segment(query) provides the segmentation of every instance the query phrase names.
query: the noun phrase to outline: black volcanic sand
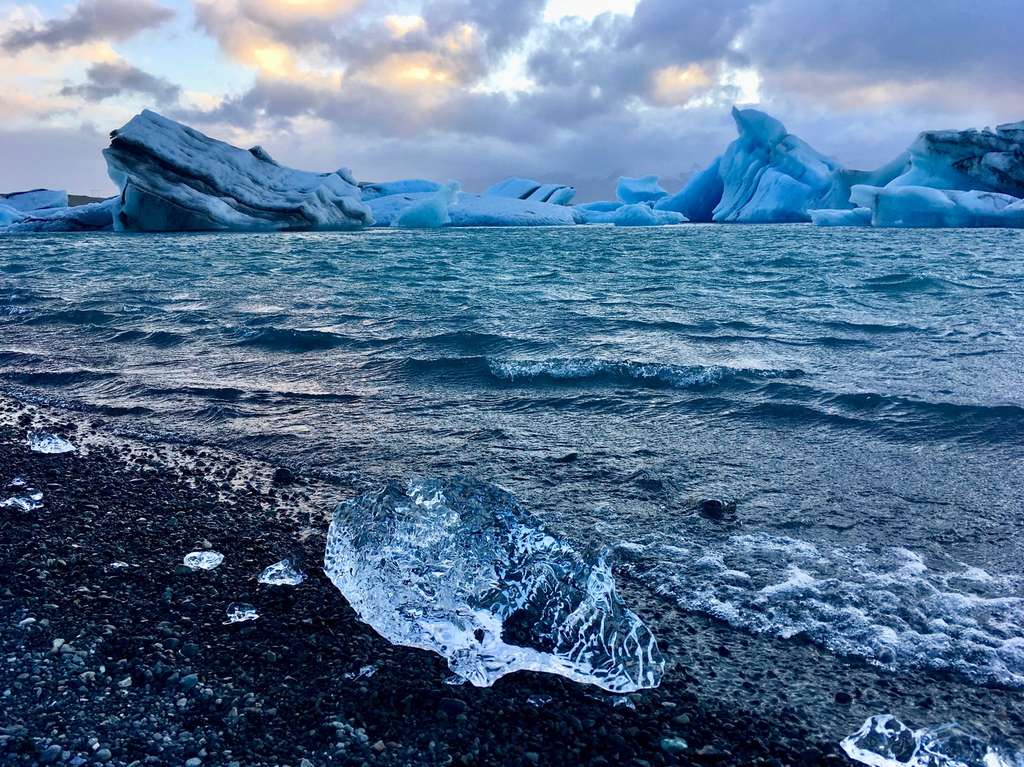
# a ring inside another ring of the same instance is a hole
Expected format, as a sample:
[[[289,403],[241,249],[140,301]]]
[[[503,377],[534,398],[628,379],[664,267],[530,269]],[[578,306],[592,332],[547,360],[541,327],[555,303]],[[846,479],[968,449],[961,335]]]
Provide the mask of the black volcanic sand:
[[[0,764],[318,765],[337,764],[398,765],[488,764],[505,765],[848,765],[836,742],[873,713],[893,712],[915,727],[955,719],[988,733],[1024,732],[1024,692],[974,686],[934,675],[895,675],[831,656],[806,643],[750,636],[703,617],[679,613],[620,577],[623,598],[652,626],[669,661],[662,687],[620,699],[551,675],[516,673],[486,689],[448,685],[444,660],[428,652],[392,646],[361,622],[320,570],[328,510],[354,490],[302,478],[287,487],[273,484],[274,468],[223,451],[141,443],[105,437],[105,424],[0,398],[0,501],[13,493],[2,489],[17,475],[44,492],[44,508],[28,513],[0,509]],[[258,585],[255,578],[264,567],[288,555],[302,556],[309,580],[295,588]],[[74,454],[46,455],[30,452],[25,436],[34,427],[65,435],[82,448]],[[194,573],[181,565],[184,553],[210,547],[226,555],[221,567]],[[254,603],[262,616],[255,622],[225,625],[225,606],[235,600]],[[365,665],[377,668],[371,676],[356,676]]]

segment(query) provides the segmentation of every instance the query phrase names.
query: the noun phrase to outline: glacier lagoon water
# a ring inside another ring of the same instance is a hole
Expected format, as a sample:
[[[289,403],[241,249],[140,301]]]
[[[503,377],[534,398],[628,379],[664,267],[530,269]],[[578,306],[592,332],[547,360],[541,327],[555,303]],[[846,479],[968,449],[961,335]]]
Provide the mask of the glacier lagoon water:
[[[464,475],[502,484],[569,541],[616,546],[620,567],[670,601],[726,620],[741,630],[808,638],[831,650],[895,668],[937,668],[974,681],[1024,686],[1024,367],[1024,231],[821,229],[799,226],[694,226],[655,230],[586,229],[389,231],[247,235],[48,235],[0,238],[0,386],[13,393],[90,410],[114,429],[229,447],[319,471],[353,488],[371,489],[387,478]],[[712,519],[698,511],[705,497],[737,501],[736,512]]]

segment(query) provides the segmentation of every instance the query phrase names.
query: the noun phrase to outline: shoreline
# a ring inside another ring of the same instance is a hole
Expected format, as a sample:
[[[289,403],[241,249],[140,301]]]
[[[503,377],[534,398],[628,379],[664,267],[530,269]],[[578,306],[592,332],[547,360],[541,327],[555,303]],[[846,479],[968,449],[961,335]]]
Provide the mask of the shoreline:
[[[445,661],[429,652],[390,645],[360,621],[320,570],[328,517],[333,504],[355,490],[300,477],[295,485],[274,485],[274,466],[220,449],[110,437],[100,419],[22,402],[0,394],[0,492],[17,475],[44,493],[42,508],[31,512],[0,511],[0,643],[6,668],[0,684],[0,764],[110,764],[269,765],[376,764],[649,764],[784,765],[851,764],[837,744],[872,714],[890,712],[917,726],[955,720],[984,734],[1024,731],[1024,691],[972,685],[945,675],[892,673],[836,657],[808,643],[745,634],[704,616],[681,613],[625,577],[616,579],[625,602],[651,626],[668,661],[661,688],[618,697],[547,674],[516,673],[485,689],[448,685]],[[298,556],[308,577],[296,588],[257,585],[260,570],[286,556]],[[24,438],[33,427],[63,435],[84,449],[63,456],[32,453]],[[216,570],[193,573],[180,565],[186,552],[207,547],[226,555]],[[225,625],[225,607],[235,600],[254,604],[261,615],[255,622]]]

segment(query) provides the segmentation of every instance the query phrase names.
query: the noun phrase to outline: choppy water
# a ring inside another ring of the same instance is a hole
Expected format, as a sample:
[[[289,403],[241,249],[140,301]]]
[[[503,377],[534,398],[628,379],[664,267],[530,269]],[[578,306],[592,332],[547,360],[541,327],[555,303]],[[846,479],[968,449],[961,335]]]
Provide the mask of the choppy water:
[[[617,546],[622,566],[679,605],[723,618],[739,628],[784,636],[805,635],[831,649],[889,666],[949,669],[976,681],[1024,686],[1024,232],[831,230],[800,226],[694,227],[629,232],[609,229],[148,236],[83,235],[0,238],[0,385],[9,391],[87,407],[118,428],[228,446],[369,483],[383,477],[461,473],[500,482],[565,534],[580,541]],[[694,503],[707,496],[737,500],[736,514],[716,521],[697,514]]]

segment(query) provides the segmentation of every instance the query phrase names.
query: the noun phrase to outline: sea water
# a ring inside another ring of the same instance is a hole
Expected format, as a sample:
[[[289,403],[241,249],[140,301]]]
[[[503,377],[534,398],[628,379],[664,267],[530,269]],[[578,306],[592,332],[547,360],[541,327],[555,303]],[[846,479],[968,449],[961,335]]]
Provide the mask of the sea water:
[[[333,477],[353,492],[391,478],[464,475],[503,485],[568,541],[612,547],[618,568],[683,608],[715,615],[741,630],[809,639],[830,650],[886,667],[939,669],[979,683],[1024,684],[1024,231],[820,229],[798,226],[696,226],[626,231],[604,228],[267,234],[75,235],[0,238],[0,387],[16,395],[76,407],[103,416],[108,429],[224,446]],[[701,514],[701,499],[736,501],[725,515]]]

